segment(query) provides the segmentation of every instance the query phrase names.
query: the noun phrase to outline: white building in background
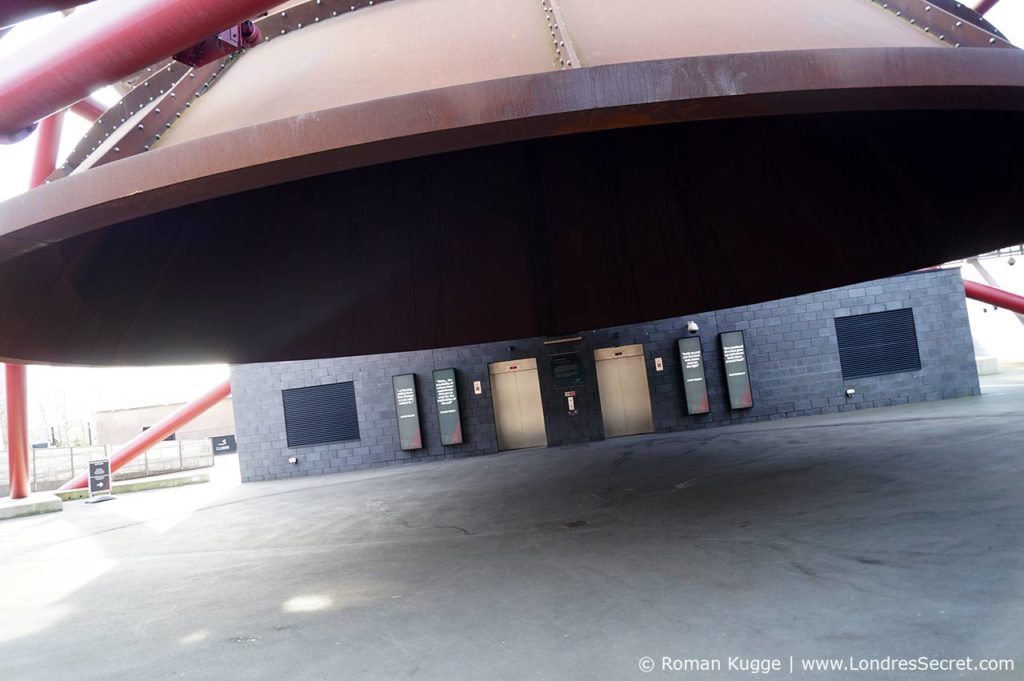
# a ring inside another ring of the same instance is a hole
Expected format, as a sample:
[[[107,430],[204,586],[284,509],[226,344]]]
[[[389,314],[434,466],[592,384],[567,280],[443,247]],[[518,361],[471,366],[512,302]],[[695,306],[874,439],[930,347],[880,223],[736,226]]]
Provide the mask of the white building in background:
[[[980,357],[995,357],[1001,364],[1024,363],[1024,324],[1017,314],[1009,310],[995,307],[990,304],[968,299],[967,307],[976,353]],[[981,256],[976,260],[968,259],[963,262],[961,272],[964,279],[983,284],[992,285],[1024,297],[1024,257],[1019,246],[1013,249],[1003,249],[1004,255],[994,257],[988,254]]]
[[[165,417],[185,404],[176,403],[101,411],[96,412],[97,444],[115,446],[123,444],[152,426]],[[231,398],[227,398],[184,426],[173,435],[173,439],[184,441],[230,438],[232,452],[235,432],[234,415]]]

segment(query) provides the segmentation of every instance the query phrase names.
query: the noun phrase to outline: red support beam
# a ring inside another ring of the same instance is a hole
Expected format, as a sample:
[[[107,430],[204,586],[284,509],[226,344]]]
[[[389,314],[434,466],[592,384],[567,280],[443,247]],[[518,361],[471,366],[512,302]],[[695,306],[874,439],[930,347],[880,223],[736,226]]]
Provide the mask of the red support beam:
[[[37,121],[89,96],[93,91],[119,80],[280,4],[279,0],[98,0],[66,18],[51,31],[7,56],[0,77],[0,137],[10,142],[19,139]]]
[[[73,113],[85,119],[90,122],[94,122],[101,117],[103,113],[107,110],[107,107],[93,97],[88,97],[77,102],[71,105],[70,110]]]
[[[5,375],[10,493],[12,499],[26,498],[30,493],[28,454],[27,372],[25,366],[8,364],[5,368]],[[47,118],[40,124],[30,182],[32,188],[42,184],[55,169],[62,125],[63,114],[58,113]]]
[[[966,297],[1019,313],[1024,315],[1024,296],[1017,295],[998,288],[971,281],[965,280],[964,284]]]
[[[30,495],[28,451],[27,412],[27,379],[25,366],[7,364],[5,368],[6,392],[6,401],[10,494],[11,499],[22,499]]]
[[[30,188],[34,188],[42,184],[55,170],[63,122],[63,113],[58,113],[43,120],[40,124],[38,130],[37,144],[30,181]]]
[[[231,393],[230,381],[225,381],[200,397],[175,411],[127,443],[111,457],[111,473],[115,472],[128,463],[220,402]],[[63,491],[86,488],[88,479],[87,473],[83,473],[61,486],[59,491]]]
[[[999,0],[980,0],[974,8],[978,14],[983,15],[987,13],[992,7],[996,5]]]

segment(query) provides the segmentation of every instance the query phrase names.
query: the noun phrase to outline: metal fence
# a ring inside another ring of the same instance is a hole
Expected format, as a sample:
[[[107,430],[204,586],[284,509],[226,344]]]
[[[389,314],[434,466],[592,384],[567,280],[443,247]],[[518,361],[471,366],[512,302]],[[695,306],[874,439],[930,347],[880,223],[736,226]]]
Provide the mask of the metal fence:
[[[160,443],[124,466],[114,474],[114,481],[214,466],[214,456],[211,441],[206,439],[191,441],[174,441]],[[29,452],[30,482],[32,491],[44,491],[56,489],[79,473],[86,472],[89,460],[108,457],[118,448],[106,446],[34,449]],[[6,451],[0,451],[0,495],[9,494],[8,457]]]

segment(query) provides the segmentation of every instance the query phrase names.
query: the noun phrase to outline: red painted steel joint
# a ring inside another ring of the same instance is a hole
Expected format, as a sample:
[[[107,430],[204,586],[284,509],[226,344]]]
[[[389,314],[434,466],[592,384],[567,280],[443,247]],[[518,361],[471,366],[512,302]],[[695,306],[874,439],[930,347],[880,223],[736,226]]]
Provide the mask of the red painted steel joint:
[[[987,13],[992,7],[996,5],[999,0],[982,0],[973,8],[979,15],[983,15]]]
[[[232,54],[240,50],[257,44],[261,38],[259,28],[251,21],[245,21],[175,54],[174,59],[193,68],[197,68]]]

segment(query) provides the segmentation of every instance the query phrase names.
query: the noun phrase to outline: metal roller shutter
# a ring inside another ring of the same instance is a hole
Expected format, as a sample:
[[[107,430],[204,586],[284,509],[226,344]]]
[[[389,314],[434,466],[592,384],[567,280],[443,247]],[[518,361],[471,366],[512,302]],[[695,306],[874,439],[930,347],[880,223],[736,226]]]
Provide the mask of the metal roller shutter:
[[[921,363],[912,308],[905,308],[897,310],[834,318],[843,378],[848,379],[920,370]]]
[[[353,382],[340,383],[283,390],[282,392],[288,448],[299,446],[360,439],[358,417]]]

